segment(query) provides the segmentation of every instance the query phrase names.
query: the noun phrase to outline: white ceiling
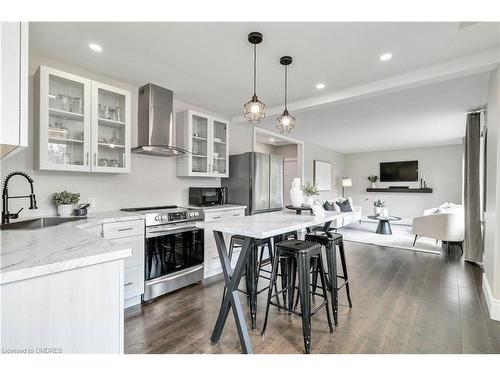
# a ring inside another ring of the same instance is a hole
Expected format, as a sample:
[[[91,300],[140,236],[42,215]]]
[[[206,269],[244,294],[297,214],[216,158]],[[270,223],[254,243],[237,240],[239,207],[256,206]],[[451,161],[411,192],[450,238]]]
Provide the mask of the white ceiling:
[[[498,24],[482,23],[460,28],[458,23],[344,23],[338,22],[318,23],[232,23],[228,22],[206,23],[123,23],[116,22],[87,23],[30,23],[30,45],[33,50],[45,56],[83,67],[106,76],[138,86],[150,82],[172,89],[179,100],[207,108],[228,117],[240,115],[243,103],[251,98],[252,47],[247,40],[247,34],[252,31],[261,31],[265,38],[258,50],[259,78],[258,96],[270,107],[280,105],[282,101],[283,71],[279,63],[280,56],[287,54],[295,59],[290,69],[289,98],[291,102],[325,94],[329,92],[397,75],[497,47],[499,42]],[[391,51],[394,57],[390,62],[382,63],[378,60],[381,53]],[[100,44],[104,50],[100,53],[91,52],[87,46],[90,41]],[[325,82],[326,88],[320,91],[315,88],[317,82]]]
[[[488,74],[477,74],[471,78],[450,79],[487,70],[485,62],[478,69],[444,79],[449,61],[466,61],[452,65],[464,71],[468,61],[486,51],[492,52],[498,62],[499,23],[475,23],[460,27],[459,22],[417,23],[291,23],[287,22],[261,23],[121,23],[103,22],[99,23],[30,23],[30,48],[41,55],[70,64],[137,86],[150,82],[172,89],[176,98],[230,118],[241,115],[242,104],[251,97],[252,47],[247,41],[247,33],[260,30],[264,35],[264,42],[258,49],[258,95],[267,105],[270,113],[264,126],[273,130],[275,114],[282,107],[283,71],[279,63],[280,56],[287,54],[295,58],[289,73],[289,99],[291,110],[295,103],[302,103],[296,112],[298,126],[292,137],[345,152],[350,152],[451,143],[463,136],[464,112],[485,104]],[[400,81],[413,81],[412,73],[423,85],[411,84],[412,89],[389,94],[390,90],[382,90],[368,99],[359,92],[358,87],[376,87],[378,82],[391,82],[389,86],[406,87]],[[442,82],[430,85],[430,68],[439,66],[437,73],[443,77]],[[89,42],[99,43],[104,50],[100,53],[92,52],[88,47]],[[384,63],[378,60],[383,52],[392,52],[393,59]],[[322,99],[349,92],[350,100]],[[325,83],[325,89],[317,90],[314,85],[319,82]]]
[[[465,133],[465,113],[470,110],[477,109],[486,103],[489,72],[477,75],[367,99],[324,107],[310,111],[295,113],[297,125],[292,136],[311,143],[316,144],[345,153],[394,149],[402,149],[416,147],[460,143]],[[275,130],[275,116],[269,116],[261,125],[264,129]]]

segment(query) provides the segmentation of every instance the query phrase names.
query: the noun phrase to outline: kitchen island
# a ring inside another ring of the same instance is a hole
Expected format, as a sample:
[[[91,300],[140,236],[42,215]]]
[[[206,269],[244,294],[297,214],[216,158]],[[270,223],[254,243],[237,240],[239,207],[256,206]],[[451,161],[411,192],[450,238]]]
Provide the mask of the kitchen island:
[[[256,257],[252,248],[252,239],[263,239],[278,236],[295,231],[307,230],[316,226],[323,226],[324,231],[328,230],[330,222],[347,214],[327,211],[325,216],[298,215],[290,211],[280,211],[226,219],[212,222],[200,222],[196,224],[200,228],[213,231],[222,266],[226,290],[224,297],[211,338],[213,344],[218,343],[229,312],[232,309],[243,353],[248,354],[253,352],[238,292],[238,286],[246,266],[249,262],[249,269],[255,269]],[[245,236],[245,239],[236,266],[232,269],[224,238],[224,234]],[[249,287],[252,327],[255,328],[256,308],[256,283],[251,281]]]
[[[131,249],[124,245],[113,243],[101,237],[102,224],[142,220],[141,216],[118,212],[108,212],[81,219],[76,218],[64,223],[37,229],[10,229],[1,231],[0,274],[1,308],[1,348],[4,353],[123,353],[123,271],[124,259],[131,255]],[[11,226],[22,227],[22,221]],[[36,222],[36,218],[23,223]]]

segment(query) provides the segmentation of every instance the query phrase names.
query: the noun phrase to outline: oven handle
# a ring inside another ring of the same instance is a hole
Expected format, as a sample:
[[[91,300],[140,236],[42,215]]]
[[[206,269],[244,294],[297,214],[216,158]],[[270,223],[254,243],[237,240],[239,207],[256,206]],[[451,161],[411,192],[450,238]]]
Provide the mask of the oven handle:
[[[150,238],[155,237],[172,234],[191,231],[201,229],[191,224],[189,225],[185,225],[172,227],[168,229],[163,228],[157,229],[156,230],[152,228],[146,228],[146,238]]]
[[[169,281],[173,280],[177,278],[182,277],[200,270],[204,268],[203,264],[186,272],[183,272],[173,276],[169,276],[167,275],[157,278],[150,280],[146,280],[145,284],[148,285],[152,285]]]

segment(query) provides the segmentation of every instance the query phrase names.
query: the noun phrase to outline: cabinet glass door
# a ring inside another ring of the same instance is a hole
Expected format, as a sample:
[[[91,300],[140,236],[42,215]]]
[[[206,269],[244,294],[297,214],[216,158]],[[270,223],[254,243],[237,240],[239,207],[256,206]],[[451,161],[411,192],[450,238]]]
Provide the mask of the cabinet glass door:
[[[41,72],[44,76],[44,83],[41,88],[42,104],[40,127],[42,139],[47,141],[42,143],[40,147],[48,149],[41,150],[40,164],[43,169],[80,170],[89,170],[89,147],[90,133],[89,118],[90,112],[89,107],[89,91],[88,82],[64,73],[60,74],[56,71],[49,70]]]
[[[93,162],[92,170],[102,172],[115,172],[126,171],[129,167],[129,152],[130,148],[129,141],[129,97],[127,92],[124,92],[119,89],[95,82],[93,82]]]
[[[209,135],[208,126],[208,118],[194,113],[191,116],[192,129],[191,140],[192,147],[191,150],[192,153],[191,172],[196,173],[209,173],[209,159],[208,161],[209,154],[208,139]]]
[[[212,168],[211,172],[215,175],[227,175],[228,162],[227,157],[228,157],[227,146],[228,137],[227,124],[226,122],[220,120],[214,119],[213,122],[212,132],[213,130],[212,139]]]

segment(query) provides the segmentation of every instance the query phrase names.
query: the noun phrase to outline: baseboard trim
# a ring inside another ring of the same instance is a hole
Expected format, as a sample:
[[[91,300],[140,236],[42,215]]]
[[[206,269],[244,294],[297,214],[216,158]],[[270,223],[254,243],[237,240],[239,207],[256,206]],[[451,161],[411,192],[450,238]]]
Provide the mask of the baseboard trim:
[[[494,320],[500,321],[500,300],[493,297],[490,286],[485,274],[483,272],[482,282],[482,286],[483,292],[489,312],[490,318]]]

